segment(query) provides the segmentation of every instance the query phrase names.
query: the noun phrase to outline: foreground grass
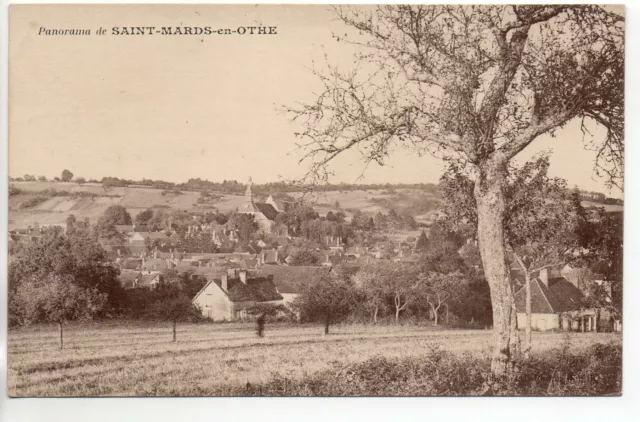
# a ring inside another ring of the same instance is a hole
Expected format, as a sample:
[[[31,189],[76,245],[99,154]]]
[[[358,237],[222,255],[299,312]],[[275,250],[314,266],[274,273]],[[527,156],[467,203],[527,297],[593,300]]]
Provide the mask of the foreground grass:
[[[457,359],[479,359],[471,364],[481,369],[490,348],[490,332],[474,330],[438,330],[428,327],[401,327],[337,326],[329,336],[321,336],[322,328],[317,326],[291,325],[267,326],[267,337],[258,340],[251,324],[195,324],[179,326],[177,343],[171,343],[171,330],[167,325],[132,323],[95,324],[70,326],[65,333],[65,350],[57,350],[57,330],[52,326],[40,326],[28,329],[10,330],[8,354],[9,373],[8,386],[10,396],[67,396],[244,395],[251,394],[280,395],[270,387],[274,381],[285,380],[285,384],[302,386],[318,377],[326,379],[353,365],[378,365],[380,359],[396,362],[427,362],[440,352]],[[539,356],[570,341],[572,352],[580,353],[597,343],[621,344],[620,336],[613,334],[550,334],[535,333],[534,338],[534,353]],[[312,393],[316,395],[366,394],[349,390],[335,391],[325,388]],[[416,394],[445,394],[441,391],[415,387]],[[310,391],[307,387],[300,387],[289,394]],[[383,390],[379,394],[397,394],[391,389]]]

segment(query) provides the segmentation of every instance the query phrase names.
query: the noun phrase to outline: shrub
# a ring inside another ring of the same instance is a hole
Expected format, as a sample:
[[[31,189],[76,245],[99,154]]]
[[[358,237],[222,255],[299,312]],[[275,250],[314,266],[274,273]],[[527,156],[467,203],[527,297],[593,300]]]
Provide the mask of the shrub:
[[[9,185],[8,189],[9,197],[13,196],[18,195],[23,192],[22,191],[22,190],[18,188],[13,185]]]
[[[473,396],[481,395],[513,396],[582,396],[619,395],[621,391],[622,361],[621,346],[609,344],[597,344],[584,350],[571,352],[564,348],[538,355],[527,361],[519,363],[517,369],[510,378],[500,383],[489,383],[490,359],[488,355],[477,356],[467,353],[460,356],[434,348],[426,356],[401,359],[391,359],[383,357],[375,357],[360,363],[334,364],[333,368],[313,374],[299,380],[276,374],[269,382],[262,384],[249,384],[239,387],[221,387],[213,395],[278,396]]]
[[[183,193],[183,192],[177,189],[166,189],[161,192],[161,195],[165,196],[168,195],[182,195]]]
[[[32,208],[48,200],[48,198],[43,196],[35,196],[23,201],[20,205],[20,209],[25,209]]]

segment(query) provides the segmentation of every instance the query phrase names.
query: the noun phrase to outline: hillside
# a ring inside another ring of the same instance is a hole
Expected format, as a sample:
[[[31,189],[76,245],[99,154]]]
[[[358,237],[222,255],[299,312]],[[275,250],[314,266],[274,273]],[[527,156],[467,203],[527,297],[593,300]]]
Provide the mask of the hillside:
[[[88,218],[94,222],[110,206],[116,204],[124,206],[133,217],[148,207],[162,207],[188,210],[193,209],[196,202],[200,195],[199,192],[184,192],[180,194],[167,194],[163,195],[163,191],[158,189],[137,187],[115,187],[105,191],[101,184],[89,184],[79,185],[74,183],[52,182],[12,182],[11,184],[23,192],[9,198],[9,229],[28,226],[36,221],[41,224],[54,224],[64,222],[69,214],[73,213],[78,219]],[[58,191],[67,191],[75,194],[86,193],[104,196],[85,197],[75,196],[63,196],[49,197],[41,203],[29,208],[21,208],[22,204],[45,189],[54,189]],[[241,203],[242,197],[229,195],[219,204],[221,212],[234,209]]]
[[[201,193],[194,191],[182,191],[175,193],[142,186],[116,187],[105,190],[101,184],[89,183],[83,184],[59,182],[9,182],[22,192],[9,198],[9,229],[24,228],[36,222],[40,224],[62,224],[71,212],[79,219],[89,218],[93,223],[110,206],[116,204],[124,206],[133,217],[146,208],[155,207],[188,210],[229,212],[234,210],[241,205],[244,199],[243,195],[231,194],[216,194],[216,199],[206,207],[196,205]],[[428,223],[437,216],[440,205],[439,193],[432,189],[407,189],[338,190],[305,194],[305,198],[315,203],[316,211],[321,215],[340,210],[346,213],[348,220],[357,209],[365,214],[386,213],[392,208],[397,212],[411,215],[420,223]],[[67,196],[38,195],[43,191],[52,190],[70,192]],[[609,211],[623,211],[623,205],[603,205]],[[585,207],[602,205],[584,200]],[[303,193],[290,193],[291,197],[299,198]],[[29,200],[35,205],[26,207]]]

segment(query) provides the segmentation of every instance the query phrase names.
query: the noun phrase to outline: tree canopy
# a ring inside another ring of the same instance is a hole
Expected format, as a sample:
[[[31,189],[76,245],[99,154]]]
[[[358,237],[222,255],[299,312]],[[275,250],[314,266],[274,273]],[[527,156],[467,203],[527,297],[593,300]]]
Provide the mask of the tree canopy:
[[[315,70],[323,87],[313,101],[286,108],[298,125],[302,160],[310,163],[309,177],[328,180],[330,162],[343,152],[354,149],[360,151],[366,164],[373,162],[383,165],[395,148],[410,147],[419,154],[431,153],[456,163],[469,176],[477,214],[478,244],[485,274],[490,286],[494,327],[494,351],[491,373],[500,378],[512,370],[519,345],[505,245],[505,219],[511,210],[506,209],[505,189],[510,161],[543,134],[554,134],[572,121],[580,122],[586,142],[597,151],[596,170],[606,176],[608,183],[621,187],[624,167],[624,17],[604,7],[592,5],[392,5],[373,7],[336,7],[336,15],[351,31],[338,39],[361,47],[352,68],[344,68],[328,65],[327,71]],[[597,126],[605,128],[605,137],[591,136],[591,129]]]
[[[356,292],[354,284],[341,270],[336,270],[324,275],[317,282],[305,284],[300,295],[292,302],[292,307],[299,312],[301,320],[306,321],[322,321],[324,324],[324,333],[329,334],[329,325],[336,322],[346,317],[356,302]]]
[[[20,323],[26,317],[20,313],[20,307],[14,302],[18,297],[16,293],[24,282],[31,280],[50,280],[56,283],[60,280],[72,283],[79,288],[86,289],[95,289],[101,294],[107,294],[108,303],[100,311],[105,312],[117,308],[122,292],[120,285],[117,278],[118,270],[109,264],[104,251],[88,234],[88,230],[78,230],[67,235],[56,229],[50,229],[38,240],[27,244],[16,253],[9,266],[9,296],[10,318],[12,323]]]
[[[61,174],[61,180],[65,182],[70,182],[73,178],[73,173],[66,169],[64,169]]]

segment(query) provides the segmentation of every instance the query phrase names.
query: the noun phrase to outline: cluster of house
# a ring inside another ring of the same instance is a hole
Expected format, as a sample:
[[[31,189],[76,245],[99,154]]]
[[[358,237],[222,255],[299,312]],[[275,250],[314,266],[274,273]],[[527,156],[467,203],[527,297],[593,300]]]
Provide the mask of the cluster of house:
[[[231,320],[246,317],[248,310],[257,305],[287,305],[299,294],[304,284],[318,281],[320,276],[332,270],[328,266],[298,266],[276,265],[277,251],[265,250],[258,254],[238,253],[185,254],[174,252],[168,253],[154,252],[153,256],[128,259],[116,258],[116,264],[120,269],[120,279],[124,289],[141,288],[154,288],[162,282],[162,275],[165,270],[174,269],[178,274],[205,279],[205,284],[201,291],[193,298],[193,303],[201,309],[203,316],[216,320]]]
[[[142,288],[153,288],[162,282],[163,271],[173,269],[176,273],[204,279],[205,285],[193,299],[205,317],[215,320],[232,320],[246,318],[248,310],[258,305],[289,305],[307,284],[317,282],[339,264],[357,271],[359,266],[378,259],[390,259],[396,262],[415,263],[419,259],[415,252],[415,243],[402,242],[397,244],[380,242],[370,247],[345,245],[339,237],[326,236],[322,261],[316,266],[290,266],[293,257],[285,253],[285,247],[292,241],[287,232],[276,224],[276,216],[288,205],[269,196],[265,203],[255,201],[250,183],[245,193],[244,203],[238,208],[238,213],[252,215],[261,233],[270,235],[270,244],[260,241],[243,253],[182,253],[175,250],[179,237],[174,231],[137,232],[134,225],[116,226],[116,230],[127,238],[126,246],[106,246],[120,270],[120,282],[125,289]],[[532,327],[541,331],[558,329],[576,331],[621,330],[621,321],[605,309],[585,307],[586,301],[572,267],[545,268],[533,280],[531,288]],[[188,237],[205,230],[212,232],[212,241],[221,248],[238,243],[237,232],[219,226],[203,224],[189,227]],[[10,241],[36,241],[49,225],[13,230]],[[521,287],[515,294],[518,327],[525,325],[525,288]],[[606,281],[599,281],[611,296],[611,286]]]

